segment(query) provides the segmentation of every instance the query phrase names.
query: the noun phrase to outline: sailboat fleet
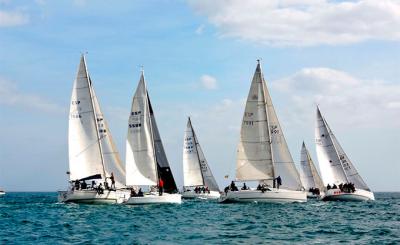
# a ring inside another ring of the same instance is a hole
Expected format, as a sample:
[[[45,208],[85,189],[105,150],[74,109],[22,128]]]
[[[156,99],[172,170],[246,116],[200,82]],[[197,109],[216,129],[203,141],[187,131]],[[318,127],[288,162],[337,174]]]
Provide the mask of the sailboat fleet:
[[[257,64],[248,95],[242,121],[237,152],[235,179],[221,193],[201,146],[189,117],[183,139],[183,163],[184,183],[183,190],[179,192],[163,146],[150,99],[143,70],[133,97],[127,127],[125,165],[121,161],[106,120],[101,110],[87,67],[85,56],[82,55],[72,92],[69,117],[69,168],[68,173],[70,187],[65,191],[59,191],[58,198],[59,202],[90,203],[116,203],[130,205],[157,204],[180,204],[183,199],[217,200],[221,203],[250,202],[284,203],[293,202],[306,202],[308,198],[317,198],[323,200],[361,201],[374,200],[374,196],[341,147],[318,108],[317,112],[315,133],[317,154],[321,178],[304,143],[301,150],[300,172],[298,172],[290,153],[262,71],[260,60]],[[256,187],[247,186],[246,183],[255,183]]]

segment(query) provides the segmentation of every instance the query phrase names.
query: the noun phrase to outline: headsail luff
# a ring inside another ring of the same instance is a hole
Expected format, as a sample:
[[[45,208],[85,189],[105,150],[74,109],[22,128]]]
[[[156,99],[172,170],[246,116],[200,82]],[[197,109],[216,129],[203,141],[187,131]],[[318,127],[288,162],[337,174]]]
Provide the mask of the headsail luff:
[[[110,129],[109,129],[107,121],[104,116],[102,112],[96,95],[94,90],[91,85],[92,92],[93,102],[96,119],[99,138],[99,142],[101,151],[103,157],[104,167],[106,173],[106,177],[110,177],[112,172],[116,183],[116,188],[124,187],[125,177],[125,171],[120,158],[119,153],[114,143]],[[89,81],[91,81],[90,78],[89,76]]]
[[[306,147],[304,141],[303,143],[301,151],[300,171],[300,175],[302,183],[305,189],[308,190],[311,188],[319,188],[319,190],[323,190],[324,188],[324,184],[323,184],[318,172],[317,171],[309,153]]]
[[[190,118],[188,118],[187,128],[185,132],[184,145],[183,155],[184,163],[184,186],[196,186],[203,185],[208,187],[212,191],[219,191],[219,188],[217,184],[210,168],[205,157],[198,140],[192,125]]]
[[[75,180],[94,175],[101,174],[104,178],[105,172],[99,139],[96,119],[92,97],[92,92],[89,75],[88,74],[84,55],[82,55],[78,69],[77,76],[74,82],[71,100],[69,120],[69,134],[68,138],[69,146],[69,166],[70,180]]]
[[[154,142],[153,137],[151,121],[149,101],[143,72],[142,72],[132,103],[128,126],[128,129],[126,145],[126,185],[132,186],[141,185],[158,185],[157,166],[155,155]]]
[[[323,140],[322,134],[318,140],[317,129],[316,132],[317,150],[317,154],[320,146],[320,151],[325,150],[333,153],[333,160],[329,159],[330,161],[338,163],[340,163],[334,166],[341,169],[341,174],[339,179],[337,175],[333,174],[331,182],[326,182],[323,176],[325,184],[332,183],[338,184],[343,183],[349,182],[353,183],[356,188],[371,191],[367,185],[359,174],[347,155],[342,148],[326,121],[323,117],[318,107],[317,108],[317,123],[319,119],[323,121],[323,127],[329,134],[325,137],[330,139],[331,145],[325,148],[321,147],[321,143],[323,144]],[[321,161],[319,155],[318,156],[320,164],[320,167],[327,165],[323,154],[321,154]],[[333,173],[336,173],[335,170],[332,170]],[[321,170],[321,174],[323,174],[322,169]],[[321,139],[321,142],[318,141]]]
[[[300,176],[296,168],[288,147],[284,134],[276,113],[273,105],[272,100],[265,82],[262,72],[260,72],[261,77],[264,91],[267,110],[269,131],[271,143],[272,155],[275,176],[281,176],[282,180],[282,188],[293,190],[300,190],[303,188],[301,183]]]
[[[164,183],[164,191],[170,193],[174,193],[179,192],[171,170],[162,142],[160,135],[155,118],[154,112],[151,104],[149,96],[147,92],[148,103],[152,129],[154,144],[155,157],[157,165],[158,177],[162,179]]]

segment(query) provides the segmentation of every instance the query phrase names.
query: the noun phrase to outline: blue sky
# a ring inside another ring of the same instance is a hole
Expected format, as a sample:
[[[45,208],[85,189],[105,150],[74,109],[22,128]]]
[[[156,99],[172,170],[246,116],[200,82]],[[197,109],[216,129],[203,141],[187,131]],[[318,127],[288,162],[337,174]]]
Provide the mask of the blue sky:
[[[316,163],[314,140],[315,103],[319,104],[322,111],[348,155],[371,188],[378,191],[400,191],[398,177],[400,169],[396,153],[400,144],[400,71],[399,67],[400,55],[400,2],[396,0],[374,1],[327,1],[321,0],[241,1],[121,1],[111,4],[107,1],[82,0],[68,1],[24,1],[0,0],[0,129],[0,185],[7,190],[58,190],[66,187],[68,158],[67,144],[69,99],[81,52],[87,52],[88,67],[101,105],[121,154],[124,160],[126,128],[131,100],[143,65],[159,128],[169,160],[179,185],[182,185],[182,144],[187,115],[191,115],[193,124],[210,165],[220,185],[225,184],[224,175],[234,176],[236,149],[244,106],[257,58],[261,58],[265,77],[294,160],[299,161],[301,144],[304,139]]]

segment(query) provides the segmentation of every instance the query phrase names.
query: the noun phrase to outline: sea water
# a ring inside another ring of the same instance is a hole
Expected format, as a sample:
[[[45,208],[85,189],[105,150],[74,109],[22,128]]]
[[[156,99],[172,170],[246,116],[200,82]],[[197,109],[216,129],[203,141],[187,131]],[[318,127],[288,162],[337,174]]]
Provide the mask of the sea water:
[[[400,193],[375,193],[376,201],[366,202],[334,202],[310,201],[306,203],[280,204],[262,204],[258,203],[238,204],[221,204],[211,201],[185,201],[180,205],[151,205],[143,206],[64,204],[57,203],[57,193],[8,193],[0,199],[0,244],[244,244],[294,244],[335,244],[340,243],[363,244],[400,244]]]

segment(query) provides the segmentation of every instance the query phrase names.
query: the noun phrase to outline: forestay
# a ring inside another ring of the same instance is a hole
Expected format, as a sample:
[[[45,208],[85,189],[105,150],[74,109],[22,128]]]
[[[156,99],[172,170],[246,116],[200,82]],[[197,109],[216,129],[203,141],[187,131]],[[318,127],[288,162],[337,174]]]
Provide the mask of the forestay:
[[[132,186],[139,185],[157,185],[158,179],[152,131],[150,112],[150,108],[148,102],[147,91],[143,72],[142,72],[137,89],[133,98],[129,120],[126,147],[126,185]]]
[[[322,115],[318,107],[317,106],[316,127],[315,131],[316,143],[316,148],[320,170],[323,181],[325,185],[330,184],[330,185],[335,184],[347,183],[348,181],[332,139],[332,133],[330,129]]]
[[[276,113],[262,73],[260,71],[260,74],[264,90],[265,98],[267,109],[268,121],[271,143],[272,154],[275,173],[275,176],[281,176],[282,180],[282,187],[287,189],[294,190],[298,190],[302,189],[302,186],[299,174],[295,166],[286,141]]]
[[[116,184],[115,184],[117,188],[124,187],[125,177],[125,171],[122,165],[120,157],[115,145],[110,131],[106,120],[100,108],[97,97],[94,90],[91,85],[94,106],[97,124],[97,128],[99,133],[100,145],[104,163],[105,170],[107,177],[110,177],[112,172],[113,173]]]

